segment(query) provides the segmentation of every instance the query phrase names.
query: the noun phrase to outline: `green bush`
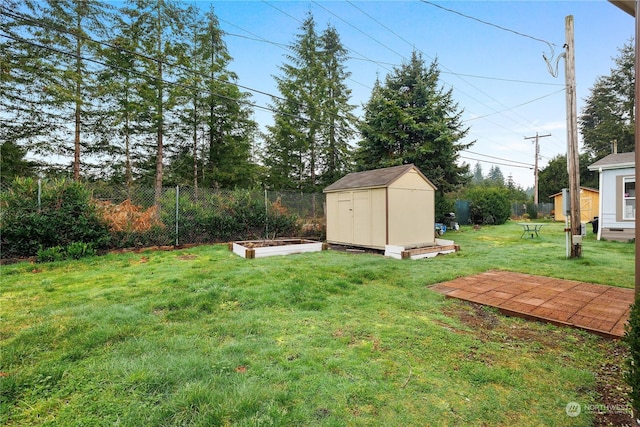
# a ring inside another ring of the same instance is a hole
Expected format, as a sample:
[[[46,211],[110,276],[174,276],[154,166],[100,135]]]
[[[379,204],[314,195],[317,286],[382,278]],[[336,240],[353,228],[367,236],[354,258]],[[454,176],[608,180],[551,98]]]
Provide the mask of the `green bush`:
[[[74,242],[91,243],[96,247],[106,246],[109,240],[109,230],[100,218],[92,201],[90,192],[84,185],[78,182],[65,180],[43,181],[41,186],[40,205],[38,203],[38,182],[32,179],[16,179],[8,190],[0,194],[1,213],[0,217],[1,251],[4,258],[37,255],[38,251],[59,246],[63,248]]]
[[[92,243],[80,242],[75,242],[70,244],[65,248],[65,252],[66,258],[73,259],[78,259],[95,256],[97,252]]]
[[[625,380],[631,388],[630,395],[634,415],[637,417],[640,412],[640,307],[636,299],[636,303],[631,307],[630,316],[628,322],[625,326],[625,333],[624,340],[629,349],[629,357],[627,360],[627,370],[625,373]]]
[[[95,256],[97,252],[91,243],[79,242],[74,242],[65,247],[57,246],[46,248],[40,248],[37,252],[37,262],[41,263],[59,261],[69,259],[79,259],[87,257]]]
[[[470,202],[470,221],[475,224],[504,224],[509,218],[511,214],[510,194],[508,189],[499,187],[473,187],[467,191],[466,197]]]
[[[65,255],[61,246],[53,246],[55,247],[43,248],[39,248],[37,252],[37,262],[41,263],[59,261],[65,259]]]

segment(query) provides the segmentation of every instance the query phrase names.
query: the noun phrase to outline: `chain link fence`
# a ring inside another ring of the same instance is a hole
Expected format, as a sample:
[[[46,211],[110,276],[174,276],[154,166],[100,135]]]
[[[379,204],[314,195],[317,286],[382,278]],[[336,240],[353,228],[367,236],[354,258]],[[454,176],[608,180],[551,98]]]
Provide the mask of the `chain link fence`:
[[[108,224],[110,236],[108,246],[112,248],[129,248],[155,246],[200,244],[247,240],[272,239],[282,237],[294,237],[324,240],[326,235],[324,194],[320,193],[306,193],[255,189],[221,190],[205,188],[183,187],[164,188],[157,194],[152,187],[133,187],[113,186],[101,183],[84,184],[97,208],[99,216]],[[18,203],[29,208],[29,215],[39,215],[43,188],[50,203],[52,189],[56,185],[46,181],[34,181],[26,197],[20,198]],[[521,218],[527,215],[533,218],[547,218],[552,215],[553,203],[530,204],[512,203],[512,217]],[[456,221],[463,225],[468,217],[469,202],[456,201]],[[6,183],[0,183],[0,196],[6,196],[12,187]],[[5,206],[0,206],[0,231],[4,226],[3,222]]]
[[[324,239],[324,208],[322,194],[314,194],[257,190],[220,190],[185,187],[163,188],[159,197],[152,188],[139,188],[132,190],[113,188],[93,188],[93,197],[109,224],[119,247],[159,245],[179,245],[262,239],[294,236]]]
[[[323,194],[262,190],[221,190],[185,187],[164,188],[157,195],[153,188],[147,187],[128,188],[94,183],[83,184],[96,207],[98,215],[109,228],[108,248],[126,248],[214,243],[242,240],[257,240],[284,237],[297,237],[324,240],[325,234]],[[4,197],[19,189],[0,182],[0,195],[2,200],[12,200],[20,205],[21,215],[28,215],[29,219],[41,224],[56,207],[51,197],[64,198],[65,194],[52,181],[33,181],[22,184],[19,190],[20,196]],[[3,220],[8,209],[4,204],[0,209],[0,230],[4,228]],[[4,252],[11,252],[12,242],[3,240]],[[38,239],[38,231],[29,240]],[[60,241],[65,241],[64,236],[60,236]]]

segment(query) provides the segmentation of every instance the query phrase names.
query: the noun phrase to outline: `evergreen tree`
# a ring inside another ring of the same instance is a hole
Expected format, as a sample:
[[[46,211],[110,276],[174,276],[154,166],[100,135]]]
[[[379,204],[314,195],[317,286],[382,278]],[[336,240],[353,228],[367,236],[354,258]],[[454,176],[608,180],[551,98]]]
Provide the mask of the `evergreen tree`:
[[[0,26],[4,37],[0,38],[0,109],[2,113],[0,120],[0,140],[13,145],[23,151],[37,152],[38,144],[44,136],[49,134],[55,126],[58,119],[56,112],[48,107],[48,96],[42,89],[46,86],[47,62],[46,64],[47,52],[39,43],[35,43],[34,28],[29,25],[34,21],[30,17],[17,12],[22,4],[15,0],[8,0],[0,4]],[[51,151],[41,146],[45,155]],[[27,6],[34,8],[29,2]]]
[[[123,179],[128,189],[132,186],[135,174],[134,165],[136,158],[137,141],[144,129],[149,128],[143,107],[145,103],[142,92],[138,90],[144,83],[142,76],[142,58],[136,52],[141,37],[140,27],[131,22],[131,10],[125,10],[114,18],[111,36],[101,48],[100,55],[107,67],[98,75],[98,98],[104,106],[97,120],[97,128],[101,130],[97,132],[97,142],[93,155],[101,158],[101,163],[105,169],[111,169],[111,174],[117,179]]]
[[[504,177],[502,173],[502,172],[498,166],[494,164],[491,168],[488,175],[487,180],[490,183],[497,186],[505,186]]]
[[[132,24],[139,28],[140,39],[138,49],[144,59],[141,68],[144,74],[144,83],[139,85],[140,95],[145,102],[142,107],[148,115],[147,119],[150,125],[146,138],[147,148],[154,159],[152,163],[149,158],[143,160],[142,165],[147,167],[149,172],[153,172],[153,183],[155,190],[155,203],[159,204],[163,185],[163,170],[167,146],[175,117],[171,115],[182,86],[168,83],[175,76],[177,67],[171,65],[183,63],[186,50],[185,10],[171,0],[129,0],[132,7],[128,11],[132,19]]]
[[[45,155],[56,154],[64,156],[72,155],[73,175],[76,180],[80,178],[81,152],[91,144],[91,136],[83,134],[83,129],[90,124],[93,113],[98,107],[89,101],[94,98],[96,64],[88,59],[95,55],[97,48],[94,38],[100,38],[105,30],[103,24],[107,18],[109,6],[97,0],[46,0],[37,2],[27,1],[24,5],[31,16],[20,13],[17,7],[13,12],[3,5],[2,12],[14,25],[7,24],[18,37],[10,38],[12,47],[17,49],[17,67],[28,74],[15,73],[11,82],[19,85],[2,94],[18,93],[15,89],[28,89],[22,95],[30,98],[28,104],[30,109],[36,108],[47,110],[46,130],[32,127],[29,135],[23,134],[22,138],[30,140],[30,149]],[[73,134],[69,132],[68,122],[73,123]],[[35,55],[35,59],[26,59],[30,55]],[[18,105],[11,110],[23,108]],[[32,82],[25,80],[31,78]]]
[[[316,166],[318,151],[319,126],[321,119],[319,100],[322,96],[323,83],[321,73],[320,42],[313,16],[309,13],[301,27],[301,33],[296,36],[296,41],[290,47],[292,54],[285,55],[289,62],[279,67],[284,75],[274,77],[281,97],[274,99],[274,125],[268,127],[265,154],[265,165],[270,169],[269,184],[281,188],[308,190],[315,187],[317,171]]]
[[[354,125],[356,119],[352,112],[355,107],[349,104],[351,90],[347,88],[345,81],[351,74],[346,69],[345,63],[347,59],[348,52],[341,43],[339,35],[334,27],[328,26],[321,36],[323,68],[326,76],[326,85],[321,103],[322,121],[325,125],[322,126],[322,143],[320,171],[321,175],[319,184],[323,187],[332,183],[351,171],[352,167],[351,150],[349,143],[355,134]]]
[[[443,195],[461,188],[469,179],[469,166],[457,164],[459,151],[469,148],[472,144],[463,144],[459,142],[466,134],[468,129],[463,128],[461,121],[462,112],[452,98],[452,90],[446,91],[438,86],[439,70],[436,60],[427,68],[421,55],[413,51],[410,61],[398,67],[386,78],[383,86],[378,80],[373,89],[371,98],[365,107],[365,117],[360,129],[362,138],[356,153],[359,170],[373,169],[409,163],[415,164],[438,188],[437,216],[443,213],[439,208],[443,200]]]
[[[6,183],[11,181],[17,177],[34,177],[36,172],[36,163],[25,159],[26,152],[23,148],[11,141],[5,141],[0,146],[0,183]]]
[[[597,160],[613,152],[611,146],[615,140],[619,152],[630,152],[635,151],[635,123],[634,96],[635,74],[635,50],[633,44],[627,43],[619,51],[619,55],[615,60],[615,67],[608,76],[600,76],[592,87],[579,119],[579,125],[585,149]]]
[[[319,36],[313,16],[309,14],[303,23],[295,41],[290,48],[292,53],[286,57],[289,62],[280,67],[283,74],[275,78],[281,97],[274,98],[274,125],[268,127],[268,132],[265,138],[265,165],[268,169],[267,183],[274,187],[314,191],[342,176],[350,169],[350,151],[348,142],[353,133],[353,106],[349,105],[350,91],[343,82],[349,75],[344,66],[347,54],[334,27],[329,27]]]
[[[569,182],[566,155],[558,155],[549,161],[547,165],[540,170],[538,185],[540,199],[542,202],[546,198],[554,194],[561,192],[563,188],[569,188]],[[582,153],[579,157],[580,182],[582,186],[598,189],[598,180],[598,173],[587,169],[590,164],[594,162],[589,153]]]
[[[482,167],[480,163],[478,161],[474,167],[474,169],[471,183],[478,185],[479,185],[483,184],[485,179],[483,173]]]

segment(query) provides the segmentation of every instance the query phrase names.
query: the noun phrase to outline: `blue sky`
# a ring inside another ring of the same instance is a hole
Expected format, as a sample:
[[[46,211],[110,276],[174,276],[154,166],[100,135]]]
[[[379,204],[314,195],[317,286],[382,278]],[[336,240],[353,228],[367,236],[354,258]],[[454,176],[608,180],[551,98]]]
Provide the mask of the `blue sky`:
[[[281,74],[279,68],[285,61],[286,48],[280,46],[292,43],[307,12],[312,13],[321,32],[329,23],[336,28],[344,45],[350,52],[347,67],[352,74],[347,83],[352,91],[351,103],[359,107],[369,99],[376,76],[383,79],[392,68],[409,58],[413,49],[421,52],[428,63],[437,58],[441,71],[441,85],[453,89],[453,97],[464,111],[463,120],[471,129],[464,141],[477,141],[461,159],[473,166],[479,159],[486,175],[493,163],[499,166],[505,177],[512,175],[516,183],[525,188],[533,186],[533,170],[525,167],[534,163],[534,143],[528,137],[551,133],[552,137],[540,138],[540,169],[557,154],[566,154],[566,107],[564,87],[564,60],[559,61],[557,78],[550,74],[541,54],[562,54],[565,41],[565,16],[574,16],[578,113],[598,76],[609,74],[620,47],[633,39],[634,19],[606,1],[435,1],[435,5],[419,1],[199,1],[195,3],[206,10],[212,3],[222,29],[228,33],[225,40],[233,60],[231,67],[238,75],[240,85],[278,95],[273,76]],[[256,110],[255,117],[262,126],[271,122],[271,112]],[[266,106],[270,103],[269,97],[254,92],[254,103]],[[486,22],[482,23],[436,6],[441,6]]]

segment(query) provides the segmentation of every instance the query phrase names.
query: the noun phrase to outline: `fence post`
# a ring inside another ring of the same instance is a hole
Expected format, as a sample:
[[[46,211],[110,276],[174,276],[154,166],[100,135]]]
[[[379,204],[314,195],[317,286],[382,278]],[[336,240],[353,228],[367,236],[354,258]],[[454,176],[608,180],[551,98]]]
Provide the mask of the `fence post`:
[[[41,210],[41,199],[42,187],[42,183],[41,179],[38,179],[38,191],[37,196],[38,210],[39,214]]]
[[[179,187],[180,186],[176,185],[176,197],[175,218],[175,232],[176,236],[175,241],[175,246],[178,246],[179,240],[178,241],[179,223]]]

